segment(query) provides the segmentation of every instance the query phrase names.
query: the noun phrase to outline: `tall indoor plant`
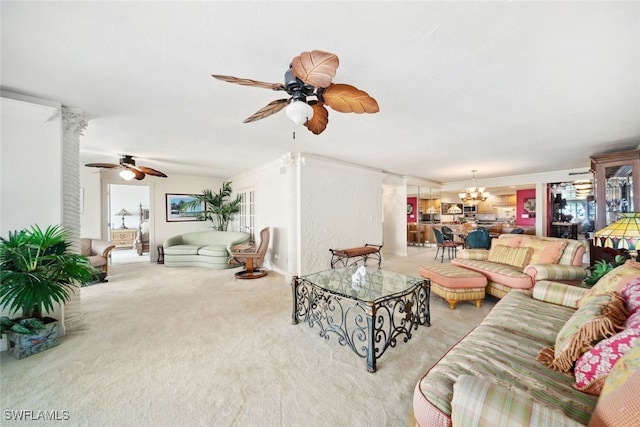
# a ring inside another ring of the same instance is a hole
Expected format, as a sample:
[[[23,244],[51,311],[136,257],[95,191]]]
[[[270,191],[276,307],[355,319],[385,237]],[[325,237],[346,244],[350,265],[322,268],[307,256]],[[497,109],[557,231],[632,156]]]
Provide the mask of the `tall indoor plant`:
[[[9,309],[10,315],[22,310],[22,319],[34,318],[41,319],[43,314],[53,311],[55,303],[64,304],[78,285],[97,279],[99,273],[89,262],[87,258],[69,251],[69,233],[59,226],[49,226],[43,231],[39,226],[35,225],[30,228],[10,233],[8,238],[0,237],[0,307]]]
[[[218,193],[213,193],[210,189],[206,189],[200,194],[194,196],[195,200],[184,205],[184,209],[194,209],[199,207],[203,201],[205,205],[205,210],[199,215],[199,219],[204,219],[212,222],[214,229],[220,231],[227,231],[228,226],[234,215],[240,212],[242,200],[241,195],[237,195],[235,199],[229,200],[232,193],[231,182],[224,182]]]

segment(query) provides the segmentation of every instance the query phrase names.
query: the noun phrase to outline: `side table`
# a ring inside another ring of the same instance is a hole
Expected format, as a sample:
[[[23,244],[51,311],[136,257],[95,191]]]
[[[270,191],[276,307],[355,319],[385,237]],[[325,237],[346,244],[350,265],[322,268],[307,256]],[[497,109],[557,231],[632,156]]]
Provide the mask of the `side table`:
[[[158,245],[157,248],[158,253],[157,264],[164,264],[164,252],[163,245]]]

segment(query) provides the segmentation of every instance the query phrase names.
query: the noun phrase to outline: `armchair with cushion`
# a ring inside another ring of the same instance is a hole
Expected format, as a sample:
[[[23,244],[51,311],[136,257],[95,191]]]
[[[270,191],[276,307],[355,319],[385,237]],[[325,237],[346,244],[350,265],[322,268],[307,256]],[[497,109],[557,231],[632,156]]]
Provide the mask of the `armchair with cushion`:
[[[479,228],[472,231],[467,235],[466,242],[466,248],[471,249],[489,249],[491,244],[491,237],[489,232],[487,228]]]
[[[104,277],[106,277],[108,270],[108,262],[111,251],[115,248],[115,244],[101,239],[85,238],[80,238],[80,254],[87,257],[92,265],[100,270],[104,273]]]
[[[240,245],[232,248],[232,256],[228,263],[242,265],[245,269],[235,274],[236,278],[250,279],[264,277],[268,273],[262,268],[270,239],[270,232],[268,227],[261,230],[260,235],[261,240],[257,250],[254,246]]]

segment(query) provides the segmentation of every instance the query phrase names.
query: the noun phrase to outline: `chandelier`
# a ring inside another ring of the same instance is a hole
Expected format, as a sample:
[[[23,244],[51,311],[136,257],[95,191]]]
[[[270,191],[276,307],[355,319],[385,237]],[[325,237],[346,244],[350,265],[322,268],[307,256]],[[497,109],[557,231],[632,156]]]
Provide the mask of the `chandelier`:
[[[464,204],[472,205],[476,205],[480,202],[485,201],[489,195],[489,193],[485,191],[485,187],[477,187],[475,173],[478,170],[471,170],[472,174],[472,187],[466,188],[464,193],[462,192],[458,194],[460,198]]]

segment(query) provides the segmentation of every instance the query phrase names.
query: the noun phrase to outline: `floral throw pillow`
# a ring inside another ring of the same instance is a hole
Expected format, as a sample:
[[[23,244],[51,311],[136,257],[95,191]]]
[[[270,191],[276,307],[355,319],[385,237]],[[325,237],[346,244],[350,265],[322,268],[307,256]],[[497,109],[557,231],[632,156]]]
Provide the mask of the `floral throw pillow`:
[[[631,315],[632,314],[640,310],[640,276],[633,280],[623,288],[620,292],[625,301],[625,306]]]
[[[537,359],[545,365],[559,372],[570,373],[578,358],[600,340],[614,335],[623,328],[624,323],[629,316],[624,306],[624,300],[617,292],[607,292],[595,296],[577,310],[561,329],[556,338],[555,347],[546,347],[540,350]]]
[[[640,311],[631,315],[625,323],[625,329],[612,337],[603,340],[597,343],[594,347],[583,354],[577,361],[575,365],[574,372],[576,381],[574,387],[579,390],[590,394],[599,395],[604,384],[605,380],[615,363],[629,351],[633,347],[640,344]]]

